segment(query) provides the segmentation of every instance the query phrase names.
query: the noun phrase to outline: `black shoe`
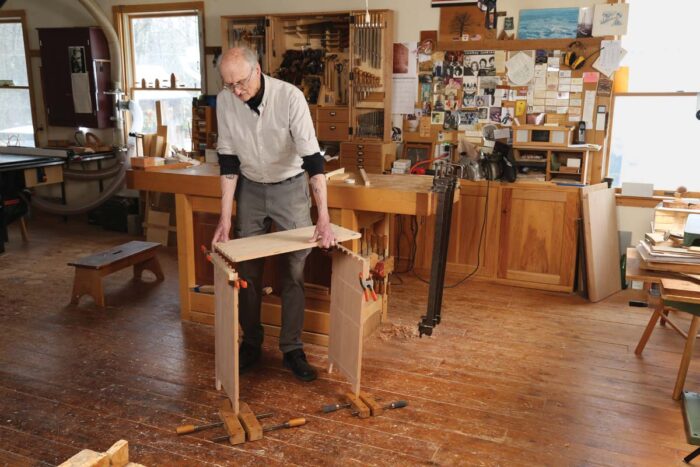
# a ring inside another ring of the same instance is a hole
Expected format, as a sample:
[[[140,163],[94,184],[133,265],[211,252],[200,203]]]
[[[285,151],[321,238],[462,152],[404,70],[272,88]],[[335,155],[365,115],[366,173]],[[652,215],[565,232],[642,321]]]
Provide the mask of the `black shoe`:
[[[239,373],[249,369],[256,364],[259,360],[261,356],[261,347],[256,347],[250,344],[244,342],[240,345],[239,352]]]
[[[312,381],[317,378],[317,370],[308,363],[305,353],[300,349],[296,349],[289,352],[284,353],[283,364],[285,368],[290,368],[295,376],[299,379],[306,382]]]

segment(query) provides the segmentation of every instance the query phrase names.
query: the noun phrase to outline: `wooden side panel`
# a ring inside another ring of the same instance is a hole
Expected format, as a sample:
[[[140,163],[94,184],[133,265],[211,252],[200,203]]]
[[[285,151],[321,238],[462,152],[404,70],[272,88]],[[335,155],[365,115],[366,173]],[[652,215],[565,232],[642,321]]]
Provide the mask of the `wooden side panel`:
[[[248,260],[302,250],[316,245],[309,242],[313,235],[315,225],[296,229],[271,233],[254,237],[241,238],[217,244],[215,248],[229,261],[235,263]],[[335,236],[339,243],[345,241],[360,238],[359,233],[331,224]]]
[[[579,209],[578,196],[577,191],[564,191],[506,188],[502,188],[502,195],[500,237],[500,251],[498,267],[498,277],[502,279],[553,285],[561,285],[572,291],[576,252],[577,229],[576,224]]]
[[[595,303],[621,290],[620,273],[620,256],[617,223],[617,213],[614,189],[607,189],[606,183],[582,188],[581,194],[584,225],[584,237],[586,257],[587,282],[589,299]]]
[[[336,365],[347,378],[355,395],[359,394],[360,386],[363,332],[363,308],[366,304],[359,280],[360,275],[367,278],[369,271],[368,262],[361,257],[352,253],[345,249],[340,249],[333,254],[333,267],[331,284],[331,305],[329,343],[329,361],[331,365]]]
[[[238,338],[239,334],[238,313],[238,290],[231,285],[229,281],[237,279],[237,274],[216,254],[212,254],[212,262],[214,266],[215,306],[215,368],[217,387],[223,387],[230,400],[234,413],[238,415],[239,409],[238,360]]]

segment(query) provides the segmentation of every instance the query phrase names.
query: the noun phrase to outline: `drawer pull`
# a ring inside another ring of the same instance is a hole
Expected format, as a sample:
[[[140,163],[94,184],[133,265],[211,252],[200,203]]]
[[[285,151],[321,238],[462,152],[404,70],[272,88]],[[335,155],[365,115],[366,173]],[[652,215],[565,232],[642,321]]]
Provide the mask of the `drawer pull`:
[[[336,126],[335,125],[331,125],[330,127],[329,125],[329,129],[332,131],[335,131],[336,130]]]
[[[363,151],[359,151],[358,150],[357,155],[360,156],[364,155],[364,152]]]
[[[329,115],[332,117],[335,117],[336,116],[336,112],[335,111],[331,111],[330,113],[329,111]]]
[[[357,148],[361,150],[362,149],[365,147],[362,145],[357,145]]]

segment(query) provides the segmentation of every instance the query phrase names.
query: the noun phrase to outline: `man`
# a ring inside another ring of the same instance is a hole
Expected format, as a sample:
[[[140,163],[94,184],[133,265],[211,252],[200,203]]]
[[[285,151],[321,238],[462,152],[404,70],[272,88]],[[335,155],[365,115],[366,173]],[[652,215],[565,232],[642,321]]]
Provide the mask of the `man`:
[[[315,134],[308,106],[302,92],[292,85],[262,74],[256,53],[248,48],[240,47],[228,50],[223,56],[220,67],[224,88],[217,97],[218,143],[222,193],[221,216],[211,244],[227,241],[230,233],[232,205],[235,192],[237,202],[235,238],[266,234],[273,222],[279,231],[311,226],[308,173],[318,212],[318,218],[311,242],[316,242],[324,249],[336,244],[329,220],[324,162]],[[316,379],[316,370],[308,363],[302,348],[301,335],[304,317],[304,265],[309,249],[280,256],[280,293],[282,301],[282,320],[279,347],[284,354],[283,362],[300,380],[309,381]],[[239,276],[248,281],[248,289],[240,289],[239,320],[244,334],[239,353],[239,369],[246,370],[260,359],[263,334],[260,317],[262,278],[264,259],[238,263]]]

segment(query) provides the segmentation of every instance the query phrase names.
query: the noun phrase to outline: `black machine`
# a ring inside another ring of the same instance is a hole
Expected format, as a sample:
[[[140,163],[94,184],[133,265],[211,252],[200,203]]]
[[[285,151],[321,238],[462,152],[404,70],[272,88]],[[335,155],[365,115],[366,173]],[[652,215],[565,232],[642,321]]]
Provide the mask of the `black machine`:
[[[459,179],[462,178],[462,167],[445,161],[436,161],[432,190],[437,196],[437,205],[433,249],[434,253],[432,259],[427,311],[418,325],[420,338],[423,334],[431,335],[434,327],[440,323],[443,292],[449,242],[449,237],[452,219],[452,212],[454,195],[459,183]]]

